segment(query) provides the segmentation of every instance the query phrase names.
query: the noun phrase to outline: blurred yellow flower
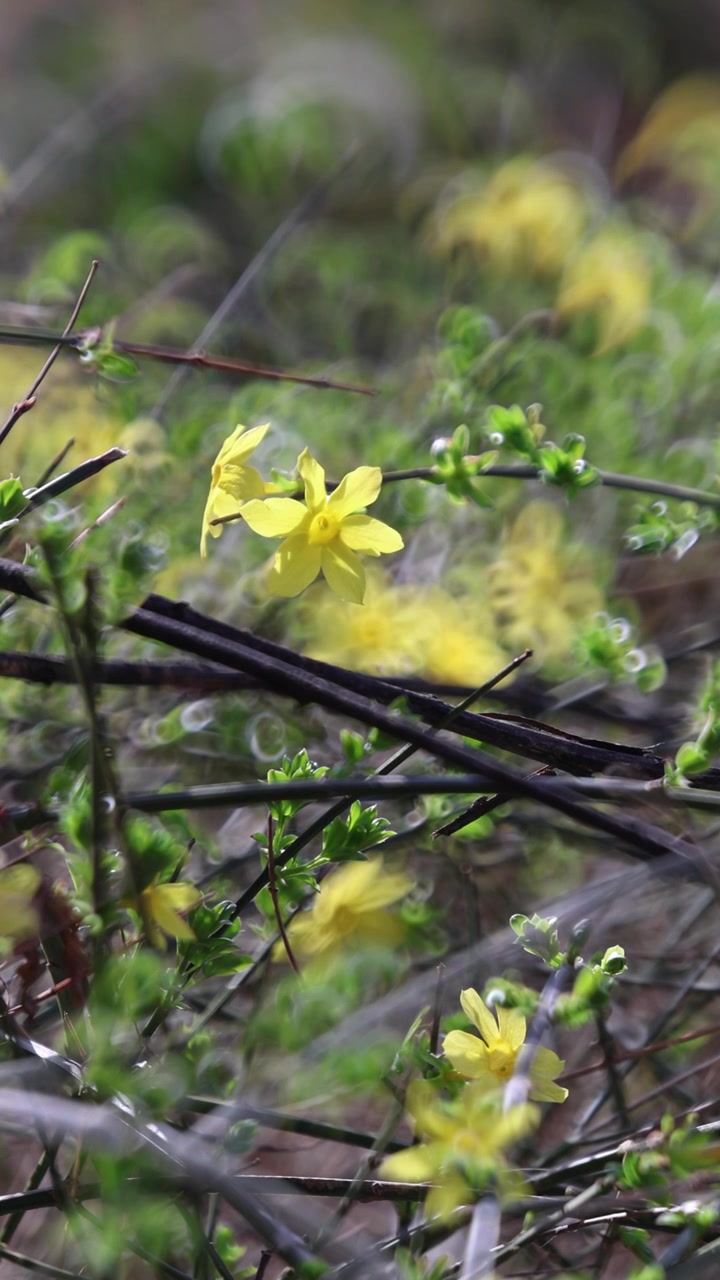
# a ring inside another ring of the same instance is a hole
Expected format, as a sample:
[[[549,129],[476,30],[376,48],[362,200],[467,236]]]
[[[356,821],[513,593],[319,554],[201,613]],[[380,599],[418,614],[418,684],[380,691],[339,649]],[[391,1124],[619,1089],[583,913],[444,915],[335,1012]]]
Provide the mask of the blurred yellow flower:
[[[504,1153],[510,1145],[527,1135],[539,1121],[538,1108],[526,1103],[502,1113],[498,1100],[481,1088],[471,1083],[452,1102],[440,1098],[427,1081],[413,1081],[408,1089],[407,1104],[422,1142],[385,1158],[378,1170],[380,1177],[403,1182],[434,1182],[425,1202],[425,1216],[447,1220],[458,1207],[472,1204],[477,1195],[489,1187],[498,1188],[506,1195],[517,1195],[522,1189],[522,1179],[509,1169]]]
[[[385,871],[382,857],[377,857],[367,861],[348,863],[327,876],[321,883],[310,910],[294,917],[286,930],[294,954],[310,958],[335,951],[350,943],[362,942],[394,945],[401,941],[405,933],[405,926],[397,916],[385,909],[407,895],[414,886],[412,878],[402,873]],[[273,959],[281,960],[287,957],[282,943],[278,943],[273,952]]]
[[[411,624],[407,587],[390,585],[379,570],[371,568],[366,571],[366,596],[362,605],[336,599],[317,588],[308,594],[303,620],[307,636],[305,650],[311,657],[355,670],[382,675],[401,675],[417,671],[421,658],[421,638]]]
[[[323,599],[308,600],[305,621],[308,638],[305,651],[314,658],[374,674],[389,675],[417,674],[433,682],[470,686],[480,685],[504,666],[507,660],[494,635],[488,610],[482,608],[482,601],[468,595],[455,597],[441,587],[422,588],[411,584],[390,585],[380,572],[370,570],[367,576],[367,594],[363,606]]]
[[[434,214],[430,232],[430,243],[441,252],[446,253],[466,244],[500,269],[540,276],[556,275],[584,231],[591,209],[587,194],[575,183],[569,173],[547,161],[519,157],[506,163],[479,189],[470,189],[441,204]]]
[[[33,866],[27,863],[17,863],[0,870],[0,937],[10,939],[15,942],[37,935],[40,926],[39,913],[33,904],[33,900],[41,882],[41,873]]]
[[[160,951],[166,949],[165,935],[182,940],[193,940],[196,935],[181,913],[192,911],[202,900],[202,893],[193,885],[187,882],[166,883],[160,884],[153,882],[135,897],[122,900],[121,905],[134,911],[141,917],[147,940]]]
[[[530,646],[540,664],[558,662],[569,655],[579,628],[603,607],[603,593],[595,581],[590,556],[566,544],[562,519],[556,506],[536,500],[524,508],[504,538],[498,557],[488,570],[490,601],[498,631],[513,652]]]
[[[422,657],[417,671],[430,681],[468,686],[480,686],[506,665],[507,657],[497,641],[489,611],[482,610],[481,601],[470,596],[453,596],[438,586],[424,591],[418,590],[412,610],[412,623],[417,627]]]
[[[250,528],[264,537],[281,537],[285,539],[275,555],[268,579],[269,592],[273,595],[292,597],[298,595],[322,572],[329,585],[340,598],[362,604],[365,596],[366,574],[356,552],[374,556],[401,550],[404,544],[400,535],[385,523],[359,513],[377,499],[382,483],[381,468],[362,466],[347,474],[328,498],[324,470],[306,448],[298,458],[298,470],[305,487],[304,502],[289,498],[269,498],[264,501],[250,501],[243,508],[243,517]]]
[[[621,183],[641,169],[658,166],[670,169],[678,175],[690,179],[696,178],[705,156],[720,147],[720,80],[708,75],[694,75],[682,79],[671,86],[653,103],[639,131],[622,152],[616,166],[616,179]]]
[[[79,370],[78,364],[60,359],[38,393],[37,405],[17,421],[2,447],[3,475],[11,473],[21,477],[25,488],[35,485],[49,464],[69,441],[75,442],[56,474],[70,469],[118,444],[123,421],[98,395],[95,380]],[[15,402],[22,399],[42,366],[46,353],[8,348],[0,349],[0,385],[2,389],[0,420],[4,420]],[[83,487],[82,493],[92,492],[103,495],[128,485],[124,463],[106,468]]]
[[[240,424],[225,440],[218,453],[212,467],[210,489],[203,516],[200,549],[203,559],[207,556],[207,537],[219,538],[224,526],[210,523],[216,518],[235,514],[246,501],[263,497],[268,492],[276,492],[277,486],[267,485],[258,471],[253,467],[246,465],[248,459],[264,438],[269,428],[269,423],[248,430]]]
[[[481,1038],[459,1030],[450,1032],[444,1039],[443,1052],[457,1072],[490,1090],[504,1086],[513,1074],[517,1057],[526,1037],[526,1020],[518,1010],[498,1006],[491,1012],[473,988],[461,992],[460,1001],[463,1011],[479,1032]],[[531,1080],[530,1099],[540,1102],[563,1102],[568,1096],[567,1089],[555,1083],[555,1077],[563,1071],[564,1063],[553,1051],[543,1046],[535,1048],[530,1074]]]
[[[634,185],[644,194],[653,195],[671,216],[671,226],[682,239],[690,238],[707,227],[712,235],[718,218],[720,177],[720,80],[713,76],[700,74],[681,79],[665,91],[651,107],[639,131],[621,154],[616,167],[615,177],[618,185],[640,178]]]
[[[595,354],[600,354],[628,340],[642,327],[650,301],[650,266],[639,242],[629,231],[608,228],[601,231],[569,259],[559,287],[556,309],[559,316],[565,317],[578,313],[595,313],[598,323],[598,340]]]

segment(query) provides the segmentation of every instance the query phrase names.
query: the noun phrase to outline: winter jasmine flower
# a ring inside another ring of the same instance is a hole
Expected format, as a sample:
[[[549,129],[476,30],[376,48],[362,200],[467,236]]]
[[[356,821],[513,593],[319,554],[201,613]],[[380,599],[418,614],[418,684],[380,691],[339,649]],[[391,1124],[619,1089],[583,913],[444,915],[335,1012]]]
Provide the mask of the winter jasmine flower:
[[[434,222],[434,244],[442,252],[449,252],[464,244],[502,270],[541,276],[555,275],[560,271],[569,250],[573,248],[583,233],[591,208],[587,197],[568,173],[546,161],[519,157],[506,163],[490,177],[485,185],[459,192],[454,198],[445,201],[437,211]]]
[[[526,1020],[518,1010],[498,1006],[491,1012],[473,988],[461,992],[460,1001],[464,1012],[480,1033],[480,1038],[463,1031],[452,1031],[444,1039],[443,1052],[458,1073],[480,1084],[487,1090],[494,1090],[505,1085],[514,1072],[517,1056],[526,1039]],[[530,1098],[535,1101],[562,1102],[568,1095],[567,1089],[555,1083],[555,1077],[561,1073],[565,1063],[553,1051],[539,1045],[534,1054],[530,1075],[531,1081]]]
[[[521,1179],[509,1169],[504,1154],[506,1148],[532,1130],[539,1118],[538,1108],[526,1103],[502,1113],[499,1101],[474,1084],[469,1085],[452,1102],[440,1098],[427,1081],[414,1081],[408,1089],[407,1106],[413,1118],[420,1143],[387,1157],[380,1166],[379,1176],[398,1181],[434,1183],[425,1202],[426,1217],[450,1218],[455,1209],[472,1203],[479,1193],[491,1186],[507,1194],[518,1194],[522,1187]]]
[[[650,267],[639,243],[627,232],[612,228],[601,231],[569,260],[561,281],[556,305],[559,316],[568,316],[579,312],[596,314],[598,323],[598,339],[595,354],[601,354],[627,341],[643,325],[650,301]]]
[[[298,471],[304,483],[304,502],[290,498],[269,498],[264,501],[250,501],[243,507],[242,515],[249,527],[263,537],[281,537],[285,539],[275,555],[268,581],[270,594],[289,597],[297,596],[322,572],[333,591],[343,599],[363,604],[366,584],[365,572],[356,552],[374,556],[401,550],[404,544],[399,534],[387,524],[359,513],[378,498],[382,482],[382,471],[376,467],[362,466],[347,474],[328,498],[326,491],[324,470],[306,448],[298,458]]]
[[[141,917],[147,939],[154,946],[162,950],[166,949],[165,935],[181,940],[193,940],[196,935],[181,913],[193,910],[202,900],[202,893],[192,884],[184,882],[158,884],[153,882],[135,897],[121,901],[122,906],[132,909]]]
[[[540,663],[558,662],[569,655],[580,627],[603,607],[603,595],[595,580],[589,559],[577,548],[568,547],[561,515],[553,504],[542,502],[532,502],[525,506],[504,538],[497,560],[489,566],[490,603],[498,632],[508,647],[514,652],[527,646],[531,647]]]
[[[401,920],[387,908],[407,895],[414,886],[414,881],[403,873],[386,872],[382,858],[377,857],[368,861],[348,863],[322,880],[310,910],[296,916],[290,923],[287,930],[289,941],[294,954],[310,958],[334,951],[351,942],[364,942],[394,945],[402,940],[405,930]],[[280,942],[275,949],[274,958],[280,960],[286,957]]]
[[[263,497],[268,492],[276,492],[276,486],[266,484],[257,470],[247,465],[247,460],[264,438],[269,428],[268,423],[249,430],[240,425],[223,443],[212,466],[210,489],[203,516],[200,549],[203,559],[207,556],[207,536],[220,537],[223,525],[213,525],[212,521],[219,517],[235,514],[246,501]]]

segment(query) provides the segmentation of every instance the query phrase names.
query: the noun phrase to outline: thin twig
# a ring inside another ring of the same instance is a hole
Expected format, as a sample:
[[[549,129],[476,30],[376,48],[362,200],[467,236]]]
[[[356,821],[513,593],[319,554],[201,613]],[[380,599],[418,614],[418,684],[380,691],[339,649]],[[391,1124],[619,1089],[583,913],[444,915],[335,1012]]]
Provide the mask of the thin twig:
[[[375,397],[378,390],[363,385],[339,382],[321,376],[305,375],[226,357],[212,356],[203,352],[191,352],[160,346],[113,339],[110,345],[113,351],[141,358],[147,358],[162,363],[206,369],[232,375],[290,382],[323,390],[333,390]],[[0,343],[12,345],[56,344],[60,348],[83,352],[95,348],[104,336],[101,328],[81,330],[65,335],[51,331],[24,329],[16,329],[11,326],[5,326],[0,329]],[[20,412],[26,412],[32,405],[26,405]]]
[[[68,454],[75,443],[75,439],[71,437],[50,462],[38,478],[37,483],[34,487],[37,489],[42,488],[51,478],[62,464]]]
[[[608,1087],[614,1103],[618,1122],[621,1127],[626,1129],[630,1127],[629,1114],[623,1088],[622,1077],[616,1068],[614,1057],[614,1044],[601,1010],[596,1010],[595,1019],[599,1042],[604,1054],[604,1065],[607,1073]]]
[[[274,855],[274,834],[272,813],[269,811],[267,822],[267,854],[268,888],[272,902],[277,925],[288,960],[295,973],[299,974],[300,970],[291,947],[287,934],[278,897],[276,873]]]
[[[358,149],[353,145],[331,172],[314,185],[283,220],[246,267],[207,323],[183,363],[172,375],[156,403],[151,416],[159,418],[166,408],[169,400],[179,387],[198,357],[202,356],[202,351],[233,312],[250,287],[280,248],[284,245],[310,213],[318,208],[333,185],[355,159]],[[366,389],[354,387],[344,387],[340,389],[374,394]],[[313,380],[310,385],[330,385]],[[268,371],[263,369],[262,374],[267,375]]]
[[[115,502],[98,516],[92,523],[79,533],[76,537],[70,544],[70,550],[77,548],[93,531],[101,527],[123,508],[127,500],[124,495]],[[93,665],[93,674],[96,668],[101,668],[103,664],[96,659]]]
[[[55,362],[63,347],[64,341],[59,341],[50,353],[40,371],[23,399],[14,406],[8,418],[0,431],[0,444],[1,446],[14,425],[20,417],[34,407],[39,388]],[[71,333],[82,307],[96,272],[99,267],[99,260],[93,260],[86,279],[80,291],[67,324],[61,336],[63,340],[67,339]]]
[[[595,469],[600,484],[606,487],[670,498],[720,510],[720,495],[708,491],[658,480]],[[500,478],[524,480],[543,480],[542,468],[533,464],[518,463],[492,465],[483,470],[478,478]],[[415,479],[438,483],[439,470],[433,466],[383,472],[383,485]],[[240,509],[230,514],[213,518],[210,522],[213,526],[220,526],[241,520],[243,516]],[[340,482],[326,481],[327,492],[333,492]],[[298,490],[287,493],[286,497],[295,497],[302,492]],[[465,460],[469,463],[476,461],[475,457],[469,457]]]

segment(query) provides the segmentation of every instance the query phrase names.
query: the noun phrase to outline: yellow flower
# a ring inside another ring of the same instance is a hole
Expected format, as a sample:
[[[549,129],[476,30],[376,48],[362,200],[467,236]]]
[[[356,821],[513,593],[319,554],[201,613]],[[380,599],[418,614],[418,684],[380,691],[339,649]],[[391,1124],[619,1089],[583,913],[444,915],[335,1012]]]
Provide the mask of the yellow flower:
[[[720,203],[718,196],[720,173],[720,82],[717,77],[694,75],[683,79],[672,85],[651,107],[639,131],[620,155],[615,174],[616,181],[621,185],[630,180],[643,196],[653,198],[662,211],[664,224],[684,241],[704,232],[714,235]]]
[[[418,674],[432,681],[462,685],[478,685],[501,669],[507,659],[496,640],[481,601],[466,594],[456,598],[440,587],[425,589],[408,584],[390,585],[377,569],[367,573],[367,592],[363,606],[321,598],[309,598],[304,620],[308,637],[306,651],[312,657],[357,670],[384,675]]]
[[[465,243],[500,269],[540,276],[555,275],[560,271],[567,256],[582,235],[590,210],[588,199],[567,173],[547,162],[520,157],[503,165],[482,188],[465,192],[445,203],[436,211],[432,241],[441,252],[448,252]]]
[[[190,926],[180,913],[193,910],[202,900],[202,893],[192,884],[185,882],[159,884],[154,881],[134,898],[122,900],[121,905],[136,911],[141,918],[148,941],[160,950],[166,949],[165,935],[182,940],[193,940],[196,935]]]
[[[595,313],[598,321],[598,339],[595,354],[600,354],[626,341],[640,329],[644,322],[650,300],[650,270],[648,262],[638,242],[627,232],[609,228],[602,231],[569,260],[560,285],[556,307],[558,314],[563,317],[579,313]]]
[[[112,399],[105,402],[99,398],[94,381],[81,372],[76,363],[57,362],[50,377],[44,383],[34,409],[19,419],[2,445],[3,476],[11,474],[21,477],[25,488],[36,484],[55,455],[72,441],[72,447],[59,468],[62,473],[118,444],[123,421],[112,407]],[[0,381],[3,405],[9,409],[15,401],[23,400],[45,357],[37,351],[8,348],[0,350]],[[124,461],[107,467],[84,485],[83,494],[107,495],[117,489],[126,492],[128,479]]]
[[[414,1119],[416,1131],[423,1139],[421,1143],[388,1156],[380,1166],[379,1175],[390,1180],[410,1182],[435,1182],[425,1202],[426,1216],[447,1219],[460,1206],[471,1204],[478,1193],[490,1186],[499,1187],[506,1194],[517,1194],[521,1189],[521,1179],[508,1168],[503,1152],[510,1145],[530,1132],[539,1119],[538,1109],[529,1104],[514,1107],[502,1114],[498,1100],[471,1083],[453,1102],[440,1099],[427,1081],[414,1081],[408,1089],[407,1106]]]
[[[207,556],[207,536],[219,537],[224,526],[210,524],[213,519],[237,513],[241,506],[250,499],[258,499],[268,492],[276,492],[276,486],[266,484],[256,469],[246,465],[247,460],[263,439],[269,428],[268,423],[247,431],[241,424],[224,442],[212,466],[210,489],[203,517],[200,550],[203,559]]]
[[[291,948],[295,954],[311,957],[333,952],[350,942],[365,942],[392,945],[401,941],[405,932],[404,924],[392,913],[384,909],[404,897],[414,887],[414,880],[401,873],[391,873],[384,870],[383,859],[378,857],[368,861],[348,863],[323,880],[310,910],[290,921],[287,932]],[[286,958],[282,943],[278,943],[274,951],[274,959]]]
[[[0,937],[10,939],[17,942],[37,935],[40,926],[39,913],[32,903],[42,879],[40,872],[28,863],[18,863],[0,870]]]
[[[374,566],[367,571],[365,599],[363,605],[337,600],[318,587],[308,593],[303,622],[307,638],[306,651],[311,657],[359,671],[382,675],[411,673],[418,671],[421,658],[421,639],[411,624],[407,587],[390,585]]]
[[[329,498],[326,493],[324,470],[305,448],[298,460],[298,470],[305,487],[305,503],[291,498],[275,498],[248,502],[241,512],[248,526],[263,537],[285,537],[274,558],[268,582],[270,594],[291,597],[299,594],[322,572],[331,588],[343,599],[363,604],[366,584],[365,572],[356,554],[360,552],[373,556],[400,550],[404,544],[399,534],[389,526],[359,512],[377,499],[382,483],[380,468],[363,466],[347,474]]]
[[[616,178],[620,183],[644,168],[668,168],[679,177],[690,180],[702,175],[703,161],[717,151],[720,140],[720,83],[716,78],[705,75],[696,75],[679,80],[663,93],[651,107],[639,131],[621,154],[616,169]]]
[[[479,686],[495,674],[506,664],[507,660],[494,635],[492,625],[479,599],[467,595],[453,596],[438,586],[416,593],[411,622],[417,629],[422,657],[417,671],[430,681],[468,686]]]
[[[494,1090],[505,1085],[514,1072],[517,1056],[526,1038],[526,1020],[519,1011],[498,1006],[492,1013],[473,988],[461,992],[460,1001],[464,1012],[480,1033],[481,1039],[464,1031],[452,1031],[444,1039],[443,1052],[458,1073],[477,1082],[487,1090]],[[531,1080],[530,1098],[535,1101],[562,1102],[568,1095],[567,1089],[554,1083],[554,1079],[563,1069],[564,1063],[553,1051],[543,1046],[535,1048],[530,1074]]]
[[[594,580],[590,560],[577,550],[567,549],[561,516],[552,504],[538,501],[529,503],[522,511],[504,539],[498,559],[489,568],[490,599],[497,626],[506,644],[515,652],[527,646],[532,647],[540,663],[558,662],[569,655],[579,627],[603,607],[603,594]]]

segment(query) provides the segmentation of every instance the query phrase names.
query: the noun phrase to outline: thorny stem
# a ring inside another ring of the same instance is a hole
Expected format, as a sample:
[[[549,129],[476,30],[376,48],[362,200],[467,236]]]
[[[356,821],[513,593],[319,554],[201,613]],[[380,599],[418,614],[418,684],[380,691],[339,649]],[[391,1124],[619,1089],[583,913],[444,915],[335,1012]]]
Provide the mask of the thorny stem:
[[[201,351],[188,352],[173,348],[113,339],[112,350],[127,355],[151,359],[157,362],[221,372],[225,374],[289,382],[325,390],[333,390],[370,396],[378,395],[375,388],[335,381],[320,376],[304,375],[226,357],[212,356]],[[102,338],[102,329],[94,329],[58,334],[51,331],[27,329],[4,326],[0,328],[0,343],[15,344],[56,343],[54,358],[63,348],[78,351],[86,350]],[[14,421],[33,406],[26,397],[12,410],[15,417],[10,423],[10,430]],[[4,440],[7,431],[4,427],[0,442]]]

